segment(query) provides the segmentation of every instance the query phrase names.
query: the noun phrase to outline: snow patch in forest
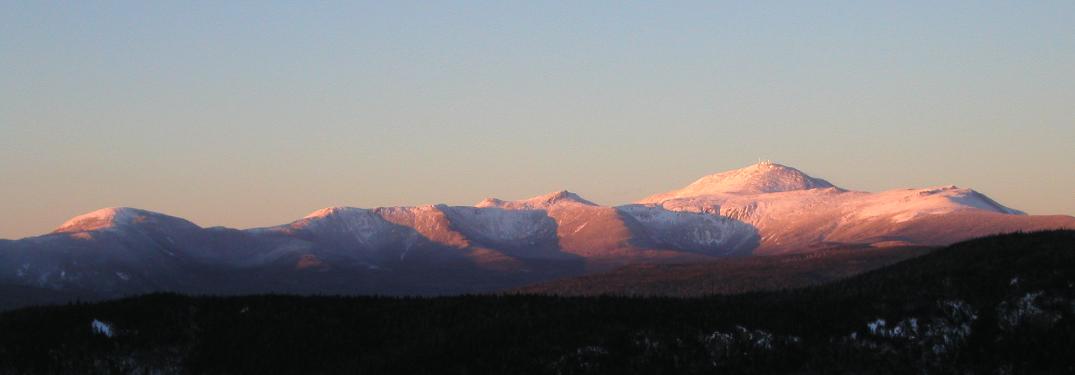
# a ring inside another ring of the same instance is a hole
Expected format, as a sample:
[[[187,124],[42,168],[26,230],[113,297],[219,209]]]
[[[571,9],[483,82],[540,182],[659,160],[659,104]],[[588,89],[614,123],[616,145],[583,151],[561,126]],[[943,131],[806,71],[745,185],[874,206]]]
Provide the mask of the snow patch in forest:
[[[95,334],[101,334],[106,336],[110,338],[114,336],[114,332],[112,326],[108,323],[95,319],[91,323],[91,328]]]

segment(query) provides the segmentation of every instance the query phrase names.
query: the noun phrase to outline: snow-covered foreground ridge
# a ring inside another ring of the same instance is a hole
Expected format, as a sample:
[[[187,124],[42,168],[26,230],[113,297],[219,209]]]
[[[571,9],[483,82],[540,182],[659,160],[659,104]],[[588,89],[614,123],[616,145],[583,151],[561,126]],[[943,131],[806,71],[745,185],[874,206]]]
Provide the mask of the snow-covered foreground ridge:
[[[651,196],[634,204],[612,207],[597,205],[571,192],[561,191],[515,202],[489,198],[473,206],[436,205],[374,208],[333,207],[317,210],[291,223],[256,229],[203,228],[185,219],[133,208],[107,208],[74,217],[49,234],[14,241],[0,240],[0,282],[58,289],[83,288],[117,294],[158,290],[238,292],[276,290],[329,292],[416,293],[421,294],[487,290],[589,272],[632,262],[698,261],[723,256],[793,252],[847,245],[942,245],[969,238],[1019,230],[1075,228],[1075,218],[1068,216],[1031,216],[1006,207],[973,190],[950,186],[871,193],[846,190],[787,166],[767,162],[704,177],[681,189]]]

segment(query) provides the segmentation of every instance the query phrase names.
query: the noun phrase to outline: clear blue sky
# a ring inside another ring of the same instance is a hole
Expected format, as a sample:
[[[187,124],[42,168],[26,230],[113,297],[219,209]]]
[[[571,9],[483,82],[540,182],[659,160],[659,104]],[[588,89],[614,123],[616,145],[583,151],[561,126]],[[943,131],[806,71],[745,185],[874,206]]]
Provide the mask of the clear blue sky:
[[[434,203],[472,204],[487,196],[515,199],[566,188],[602,204],[620,204],[684,185],[705,174],[741,167],[762,157],[793,166],[847,188],[869,190],[949,184],[972,187],[1012,207],[1038,214],[1075,212],[1075,1],[711,2],[379,2],[375,3],[168,1],[94,2],[2,1],[0,13],[0,239],[43,233],[76,214],[107,206],[134,206],[185,217],[201,225],[248,227],[283,223],[325,206],[350,205],[364,207]]]

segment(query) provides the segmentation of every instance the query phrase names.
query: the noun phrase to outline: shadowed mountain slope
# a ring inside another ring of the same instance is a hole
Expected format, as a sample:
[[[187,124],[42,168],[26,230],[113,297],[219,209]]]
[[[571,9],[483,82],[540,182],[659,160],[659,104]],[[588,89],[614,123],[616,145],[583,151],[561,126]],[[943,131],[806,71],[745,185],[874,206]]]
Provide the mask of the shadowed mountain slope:
[[[928,253],[933,248],[919,247],[896,247],[892,248],[839,248],[820,250],[815,252],[780,255],[730,258],[701,263],[671,264],[641,264],[629,265],[612,271],[552,281],[520,288],[512,292],[527,294],[540,294],[570,296],[598,296],[602,295],[695,297],[718,294],[729,294],[799,288],[831,282],[859,274]]]

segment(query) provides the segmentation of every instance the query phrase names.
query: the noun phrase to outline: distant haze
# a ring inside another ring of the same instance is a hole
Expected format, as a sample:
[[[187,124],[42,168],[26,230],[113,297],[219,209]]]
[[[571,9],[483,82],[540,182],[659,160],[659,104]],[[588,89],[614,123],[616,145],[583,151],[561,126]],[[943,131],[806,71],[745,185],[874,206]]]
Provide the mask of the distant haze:
[[[181,216],[203,226],[251,227],[284,223],[326,206],[369,207],[436,203],[475,204],[487,196],[516,199],[567,189],[600,204],[622,204],[681,187],[700,177],[769,158],[845,188],[868,191],[953,184],[981,191],[1004,205],[1033,214],[1075,214],[1075,1],[999,2],[695,2],[631,4],[620,2],[506,3],[401,3],[31,2],[0,3],[0,239],[47,233],[69,218],[101,207],[130,206]]]

